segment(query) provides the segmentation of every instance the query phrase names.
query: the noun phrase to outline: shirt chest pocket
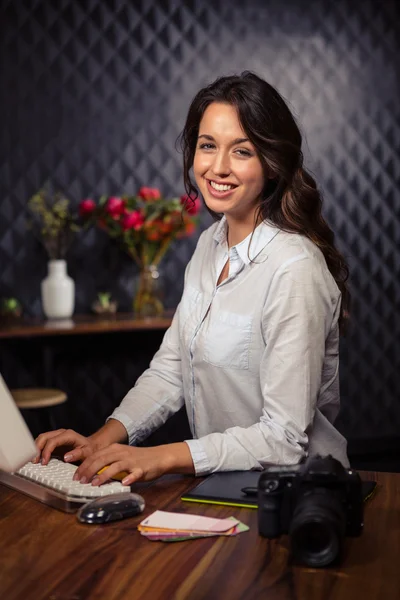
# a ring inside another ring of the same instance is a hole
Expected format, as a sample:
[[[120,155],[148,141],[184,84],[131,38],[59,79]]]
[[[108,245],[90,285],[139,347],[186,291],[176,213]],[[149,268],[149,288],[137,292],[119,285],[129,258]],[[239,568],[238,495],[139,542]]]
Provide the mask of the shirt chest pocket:
[[[252,328],[252,317],[248,315],[241,315],[224,311],[220,311],[216,320],[213,321],[207,333],[204,345],[204,360],[209,363],[221,367],[235,369],[249,369],[249,357]]]

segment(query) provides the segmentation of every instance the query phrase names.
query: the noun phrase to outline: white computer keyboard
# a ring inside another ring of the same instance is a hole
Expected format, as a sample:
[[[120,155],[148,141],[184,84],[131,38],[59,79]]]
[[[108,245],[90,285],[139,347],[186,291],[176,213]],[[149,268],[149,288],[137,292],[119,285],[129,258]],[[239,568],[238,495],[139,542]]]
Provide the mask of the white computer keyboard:
[[[0,471],[0,481],[5,484],[49,505],[71,513],[76,510],[84,503],[101,496],[124,492],[130,492],[130,487],[115,481],[106,483],[100,486],[92,486],[90,482],[84,484],[72,480],[74,473],[78,467],[64,462],[53,457],[47,465],[28,463],[15,473],[11,474]]]

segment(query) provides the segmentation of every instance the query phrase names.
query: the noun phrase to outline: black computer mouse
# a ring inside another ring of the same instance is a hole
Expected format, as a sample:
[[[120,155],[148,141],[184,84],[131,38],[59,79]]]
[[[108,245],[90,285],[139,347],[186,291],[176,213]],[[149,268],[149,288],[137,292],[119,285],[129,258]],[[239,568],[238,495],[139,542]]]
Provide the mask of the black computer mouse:
[[[84,504],[79,510],[77,514],[78,520],[83,523],[96,524],[101,524],[108,523],[113,521],[135,516],[143,512],[145,505],[143,497],[138,494],[129,492],[121,492],[123,493],[114,494],[97,498]]]

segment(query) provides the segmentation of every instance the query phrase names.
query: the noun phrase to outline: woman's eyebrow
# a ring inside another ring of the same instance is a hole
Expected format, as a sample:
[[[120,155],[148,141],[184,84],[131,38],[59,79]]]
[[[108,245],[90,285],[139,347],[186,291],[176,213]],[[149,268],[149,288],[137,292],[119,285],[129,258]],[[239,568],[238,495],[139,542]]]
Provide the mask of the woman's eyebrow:
[[[248,138],[237,138],[231,142],[231,145],[235,145],[247,142],[251,142],[250,141]],[[198,139],[203,138],[204,138],[211,141],[215,141],[215,138],[214,140],[213,136],[206,134],[202,134],[198,136]]]

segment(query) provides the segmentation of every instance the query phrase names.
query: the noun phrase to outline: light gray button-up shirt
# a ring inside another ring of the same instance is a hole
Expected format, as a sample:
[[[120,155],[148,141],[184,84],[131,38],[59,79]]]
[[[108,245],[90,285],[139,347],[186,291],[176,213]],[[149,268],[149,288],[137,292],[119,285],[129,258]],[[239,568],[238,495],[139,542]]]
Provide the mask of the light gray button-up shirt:
[[[339,410],[338,350],[339,344],[338,320],[340,308],[340,293],[319,249],[306,237],[284,232],[264,222],[257,227],[254,233],[235,246],[228,248],[226,218],[202,232],[193,256],[186,269],[184,291],[172,323],[150,365],[110,417],[119,420],[127,429],[130,445],[143,440],[185,404],[193,439],[188,441],[197,476],[217,471],[261,469],[270,464],[295,464],[308,454],[331,454],[347,467],[346,441],[332,424]],[[229,277],[217,286],[218,276],[229,257]]]

